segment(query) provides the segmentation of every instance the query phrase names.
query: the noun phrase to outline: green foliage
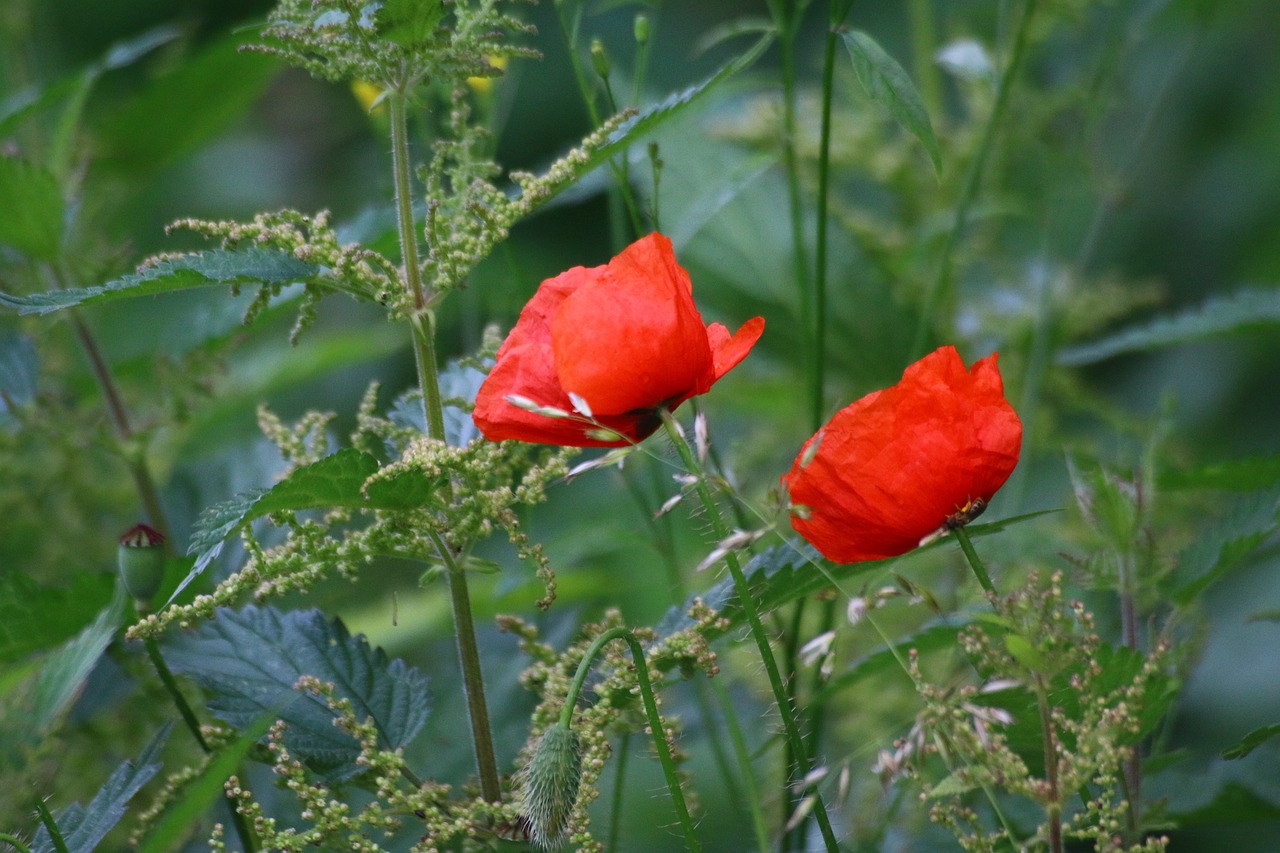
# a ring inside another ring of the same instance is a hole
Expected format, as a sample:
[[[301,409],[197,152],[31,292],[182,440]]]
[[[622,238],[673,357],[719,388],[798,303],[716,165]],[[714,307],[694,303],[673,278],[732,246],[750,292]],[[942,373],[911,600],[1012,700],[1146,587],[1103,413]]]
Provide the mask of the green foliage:
[[[361,752],[357,741],[334,725],[334,711],[322,697],[296,691],[299,678],[306,675],[335,685],[336,695],[352,702],[358,720],[371,719],[384,746],[393,750],[405,746],[424,725],[428,712],[427,681],[419,671],[370,647],[363,637],[350,635],[340,620],[329,620],[318,610],[288,612],[248,605],[239,611],[224,609],[190,634],[178,636],[165,645],[165,657],[174,671],[187,675],[209,691],[209,712],[241,731],[265,715],[285,722],[284,745],[316,772],[335,782],[355,776],[365,770],[355,761]]]
[[[942,169],[940,146],[932,127],[927,111],[917,89],[899,63],[895,60],[867,33],[860,31],[849,31],[840,35],[851,57],[858,76],[868,95],[875,101],[883,105],[896,120],[924,146],[936,171],[940,174]]]
[[[13,157],[0,157],[0,208],[7,212],[0,222],[0,243],[10,245],[38,260],[52,261],[58,254],[63,224],[64,206],[56,177],[36,164]]]
[[[1240,497],[1230,502],[1226,511],[1212,528],[1185,549],[1179,556],[1177,566],[1171,577],[1167,593],[1173,601],[1188,606],[1210,585],[1216,582],[1280,529],[1280,489],[1272,488]]]
[[[141,754],[135,759],[126,761],[120,765],[87,806],[70,805],[57,818],[57,826],[68,853],[91,853],[122,818],[131,799],[160,769],[160,753],[172,727],[167,723],[153,737]],[[32,853],[51,853],[65,848],[57,844],[43,826],[33,840]]]
[[[8,571],[0,575],[0,663],[14,663],[27,656],[62,643],[76,634],[110,603],[115,589],[115,578],[112,574],[81,572],[73,575],[65,586],[46,586],[19,572]]]

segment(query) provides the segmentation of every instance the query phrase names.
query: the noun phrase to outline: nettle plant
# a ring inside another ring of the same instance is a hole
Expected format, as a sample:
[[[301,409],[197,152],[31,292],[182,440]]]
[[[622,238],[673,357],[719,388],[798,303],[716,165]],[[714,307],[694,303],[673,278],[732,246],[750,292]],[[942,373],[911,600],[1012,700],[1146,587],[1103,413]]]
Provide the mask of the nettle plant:
[[[389,126],[394,252],[343,239],[330,214],[280,210],[244,222],[183,219],[172,226],[217,244],[201,251],[157,256],[105,284],[78,286],[91,265],[69,262],[63,221],[76,215],[74,169],[7,158],[0,163],[4,197],[30,211],[0,227],[14,281],[0,303],[25,316],[67,311],[110,413],[112,434],[96,437],[124,462],[147,520],[119,536],[119,588],[82,578],[64,590],[6,578],[14,594],[86,617],[5,700],[5,739],[31,764],[108,646],[175,708],[188,745],[164,725],[83,804],[66,805],[61,791],[9,789],[39,825],[0,836],[14,850],[88,851],[126,834],[146,852],[177,848],[200,829],[213,850],[503,850],[523,844],[614,851],[629,799],[654,792],[622,776],[632,733],[651,743],[665,790],[663,845],[688,849],[870,850],[898,833],[925,849],[1163,851],[1178,808],[1148,794],[1148,767],[1167,745],[1167,716],[1192,656],[1198,594],[1276,530],[1274,486],[1178,557],[1190,511],[1156,502],[1166,435],[1156,430],[1132,472],[1092,462],[1082,450],[1068,464],[1078,509],[978,521],[1016,471],[1031,432],[1008,398],[996,353],[970,361],[960,351],[993,348],[946,332],[961,325],[956,272],[983,176],[1029,52],[1052,38],[1052,20],[1026,3],[998,70],[973,42],[944,54],[970,117],[938,140],[938,69],[925,62],[913,79],[871,36],[846,26],[850,3],[832,0],[816,106],[797,94],[797,40],[806,3],[770,2],[771,21],[735,29],[757,40],[706,80],[646,110],[617,109],[613,60],[599,40],[583,50],[584,4],[554,3],[585,100],[597,129],[539,174],[506,171],[494,160],[484,98],[510,63],[539,60],[538,38],[520,3],[495,0],[283,0],[249,50],[271,54],[324,80],[352,85]],[[333,432],[334,412],[313,410],[291,424],[260,407],[257,423],[288,466],[275,483],[206,508],[180,557],[154,474],[154,430],[134,429],[116,378],[80,314],[97,304],[215,285],[252,291],[244,321],[294,308],[293,343],[304,348],[321,299],[339,294],[381,309],[411,343],[418,384],[389,402],[370,384],[344,442]],[[796,306],[776,323],[797,341],[808,427],[789,469],[768,472],[762,499],[742,487],[697,402],[766,341],[773,315],[748,318],[736,330],[702,319],[691,278],[661,224],[663,147],[644,143],[662,125],[688,135],[688,111],[778,44],[783,77],[780,110],[741,103],[722,134],[764,151],[783,173]],[[568,632],[532,612],[557,607],[552,553],[529,532],[527,509],[612,468],[666,470],[673,478],[646,515],[665,524],[687,506],[702,546],[687,566],[667,547],[674,607],[657,626],[636,626],[613,606]],[[463,779],[446,778],[414,748],[432,711],[425,672],[387,655],[319,609],[300,609],[298,596],[338,577],[360,584],[370,565],[389,559],[417,566],[423,582],[446,586],[467,717],[451,722],[474,762]],[[606,172],[621,235],[613,260],[543,280],[505,337],[491,328],[480,351],[445,362],[440,348],[442,308],[520,224],[574,184]],[[901,379],[838,409],[826,356],[842,317],[826,295],[831,227],[858,238],[880,276],[904,283],[911,357],[895,365]],[[501,532],[545,590],[525,614],[499,617],[505,641],[529,658],[519,684],[536,698],[523,749],[506,755],[495,740],[470,583],[493,566],[485,543]],[[3,436],[17,483],[72,446],[56,407],[5,371]],[[1048,331],[1036,316],[1004,318],[1014,362],[1043,386]],[[897,221],[876,222],[834,178],[855,164],[902,200]],[[1073,297],[1043,289],[1065,318],[1058,334],[1082,335],[1146,297],[1118,288],[1088,318],[1071,314]],[[833,108],[833,91],[848,64],[867,94],[850,117]],[[172,36],[158,31],[115,51],[93,73],[132,62]],[[908,553],[972,571],[910,578],[893,567]],[[51,648],[29,602],[11,632]],[[1127,345],[1156,345],[1189,332],[1157,326],[1132,332]],[[650,17],[635,18],[637,82],[650,55]],[[716,808],[732,813],[738,834],[721,839],[702,825]],[[1210,329],[1245,311],[1240,301],[1186,322]],[[243,552],[215,584],[212,571],[237,539]],[[747,699],[724,686],[726,659],[748,689]],[[1019,535],[1029,528],[1056,547],[1048,558]],[[832,146],[841,121],[862,152]],[[610,803],[600,800],[609,763],[618,765]],[[978,547],[1001,554],[1000,572],[988,572]],[[1265,729],[1239,745],[1241,757],[1275,732]],[[409,145],[415,115],[433,135]],[[942,202],[911,202],[929,181]],[[1060,104],[1028,119],[1050,125]],[[965,168],[943,171],[944,151]]]

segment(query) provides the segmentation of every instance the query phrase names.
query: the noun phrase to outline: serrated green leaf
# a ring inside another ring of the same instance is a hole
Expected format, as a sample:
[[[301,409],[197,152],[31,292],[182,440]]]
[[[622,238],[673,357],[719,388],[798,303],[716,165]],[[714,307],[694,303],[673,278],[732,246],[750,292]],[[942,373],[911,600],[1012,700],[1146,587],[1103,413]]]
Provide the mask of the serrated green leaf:
[[[154,80],[143,93],[113,113],[99,130],[100,159],[111,166],[135,173],[149,173],[164,167],[220,134],[252,106],[281,66],[275,58],[240,51],[241,36],[236,35],[211,44],[179,64],[169,73]]]
[[[197,556],[192,571],[173,594],[177,595],[208,566],[221,550],[222,542],[235,531],[257,519],[273,513],[340,507],[363,509],[403,510],[420,507],[430,502],[438,484],[424,479],[419,472],[409,471],[371,483],[365,488],[366,481],[381,468],[380,463],[372,454],[353,448],[345,448],[314,463],[299,467],[270,489],[247,492],[210,508],[201,515],[188,547],[188,554]]]
[[[216,757],[205,765],[195,777],[186,781],[179,795],[168,804],[162,816],[150,829],[138,849],[138,853],[165,853],[172,850],[190,834],[191,829],[223,792],[226,780],[235,772],[254,745],[269,729],[274,719],[267,714],[252,724],[233,742],[218,750]]]
[[[8,306],[23,315],[41,315],[69,307],[156,294],[196,287],[247,283],[282,284],[308,280],[319,273],[319,267],[305,263],[284,252],[256,247],[243,250],[212,250],[159,261],[136,272],[94,287],[52,291],[23,297],[0,293],[0,305]]]
[[[371,648],[361,635],[352,637],[339,619],[329,623],[320,610],[286,612],[249,605],[239,611],[224,609],[192,633],[174,637],[166,646],[166,659],[172,669],[188,676],[211,692],[208,704],[210,713],[240,729],[267,713],[287,723],[284,742],[291,752],[317,772],[333,780],[349,779],[364,769],[354,761],[359,753],[357,741],[334,725],[334,715],[325,700],[293,689],[300,676],[309,675],[335,686],[336,695],[352,701],[356,718],[373,720],[384,748],[397,749],[408,744],[424,724],[428,713],[427,680],[420,672]]]
[[[962,769],[948,775],[936,785],[930,787],[927,798],[933,800],[948,797],[960,796],[978,787],[977,783],[970,778],[966,779],[966,775]]]
[[[941,159],[940,148],[922,99],[907,73],[869,34],[861,31],[842,32],[842,39],[852,59],[856,74],[870,97],[883,105],[900,125],[919,140],[926,150],[937,173],[941,174]]]
[[[1224,516],[1179,554],[1176,568],[1164,584],[1171,601],[1185,605],[1191,603],[1203,590],[1223,576],[1246,556],[1280,529],[1280,485],[1237,498]]]
[[[1273,724],[1255,729],[1249,733],[1237,743],[1224,749],[1221,754],[1222,758],[1228,760],[1237,760],[1246,756],[1267,741],[1280,735],[1280,724]]]
[[[73,576],[69,585],[64,587],[43,586],[24,574],[15,571],[0,573],[0,663],[17,661],[31,654],[64,642],[81,630],[111,601],[115,587],[115,576],[107,573],[79,573]]]
[[[87,806],[72,804],[59,815],[56,822],[69,853],[92,853],[105,836],[116,826],[124,815],[129,802],[142,786],[152,779],[161,768],[160,751],[171,730],[171,723],[165,723],[136,759],[126,761],[117,768]],[[33,840],[32,853],[54,853],[55,845],[46,829],[42,826]]]
[[[1079,366],[1099,362],[1121,354],[1159,349],[1280,323],[1280,288],[1252,288],[1222,297],[1212,298],[1195,308],[1135,325],[1099,340],[1062,349],[1057,355],[1057,363],[1066,366]]]
[[[432,36],[446,15],[442,0],[384,0],[382,7],[378,10],[376,18],[381,36],[403,46],[411,48],[422,44]]]
[[[27,255],[38,260],[51,261],[57,258],[60,246],[64,211],[64,204],[56,178],[52,174],[36,164],[13,157],[0,157],[0,209],[4,212],[0,219],[0,243],[10,245]]]

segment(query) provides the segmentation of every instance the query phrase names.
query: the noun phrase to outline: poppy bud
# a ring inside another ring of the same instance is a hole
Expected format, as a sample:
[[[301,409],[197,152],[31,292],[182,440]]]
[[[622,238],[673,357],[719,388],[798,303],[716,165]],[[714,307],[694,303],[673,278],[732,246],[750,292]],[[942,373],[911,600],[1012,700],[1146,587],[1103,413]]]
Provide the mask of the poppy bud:
[[[648,43],[651,33],[651,28],[649,18],[642,14],[637,14],[634,21],[634,37],[637,44],[642,46]]]
[[[136,601],[145,604],[155,595],[163,578],[166,559],[164,547],[165,537],[147,524],[138,524],[126,531],[119,539],[118,556],[118,568],[126,589]]]
[[[523,769],[522,812],[527,817],[533,842],[544,848],[558,847],[564,842],[569,816],[576,802],[581,778],[581,751],[578,736],[570,727],[558,722],[544,732],[529,764]]]
[[[611,70],[611,64],[604,48],[602,41],[598,38],[593,38],[590,48],[590,53],[594,70],[602,78],[607,78]]]

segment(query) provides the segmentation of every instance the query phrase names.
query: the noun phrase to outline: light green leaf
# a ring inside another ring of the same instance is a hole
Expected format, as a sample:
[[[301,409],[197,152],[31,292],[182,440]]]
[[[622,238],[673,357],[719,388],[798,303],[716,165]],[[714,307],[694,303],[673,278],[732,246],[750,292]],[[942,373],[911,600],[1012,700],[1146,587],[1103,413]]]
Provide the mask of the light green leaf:
[[[43,586],[28,576],[17,571],[0,572],[0,663],[19,661],[27,656],[66,641],[94,620],[95,615],[110,603],[115,587],[115,576],[108,573],[77,573],[67,585],[59,587]]]
[[[1167,595],[1178,604],[1189,604],[1207,587],[1222,577],[1255,549],[1280,529],[1280,485],[1242,497],[1233,502],[1223,517],[1219,519],[1179,555],[1176,568],[1169,577]]]
[[[0,157],[0,232],[0,242],[12,246],[27,255],[38,260],[51,261],[57,257],[60,245],[64,211],[64,204],[57,181],[52,174],[36,164],[13,157]]]
[[[300,677],[307,674],[335,686],[335,696],[351,700],[357,720],[372,719],[385,749],[404,748],[424,725],[428,714],[427,680],[421,672],[370,647],[363,637],[350,635],[340,620],[328,621],[320,610],[286,612],[249,605],[239,611],[220,609],[216,617],[190,633],[175,636],[165,647],[165,657],[172,669],[189,677],[210,691],[209,712],[241,730],[265,715],[287,722],[284,742],[292,754],[331,780],[351,778],[365,769],[355,762],[360,750],[354,738],[334,725],[334,714],[325,699],[294,689]]]
[[[280,285],[309,279],[319,273],[319,267],[305,263],[283,252],[255,247],[243,250],[213,250],[164,260],[143,268],[138,272],[94,287],[52,291],[23,297],[0,293],[0,304],[11,308],[24,315],[41,315],[69,307],[156,294],[196,287],[246,283]]]
[[[1095,363],[1121,354],[1159,349],[1280,323],[1280,288],[1253,288],[1239,291],[1228,296],[1211,298],[1200,306],[1133,326],[1093,342],[1065,348],[1058,353],[1057,363],[1066,366],[1077,366]]]
[[[1181,489],[1214,489],[1237,492],[1247,492],[1266,488],[1280,481],[1280,456],[1256,456],[1184,469],[1171,469],[1160,472],[1158,484],[1160,488],[1176,490]]]
[[[382,36],[405,47],[414,47],[426,42],[434,33],[445,16],[445,10],[441,0],[384,0],[382,7],[378,10],[376,19]]]
[[[914,84],[899,63],[894,59],[867,33],[860,31],[849,31],[841,34],[843,41],[852,59],[858,77],[870,97],[883,105],[900,125],[918,139],[925,148],[937,173],[941,174],[941,157],[939,145],[923,102]]]
[[[1273,724],[1255,729],[1249,733],[1237,743],[1224,749],[1221,753],[1222,758],[1229,760],[1237,760],[1246,756],[1267,741],[1280,735],[1280,724]]]
[[[69,853],[93,853],[103,839],[124,816],[128,803],[143,785],[155,776],[161,767],[160,752],[171,728],[171,723],[165,723],[136,760],[126,761],[117,768],[87,806],[72,804],[58,816],[56,823]],[[32,853],[53,853],[56,847],[46,828],[42,826],[33,840]]]

